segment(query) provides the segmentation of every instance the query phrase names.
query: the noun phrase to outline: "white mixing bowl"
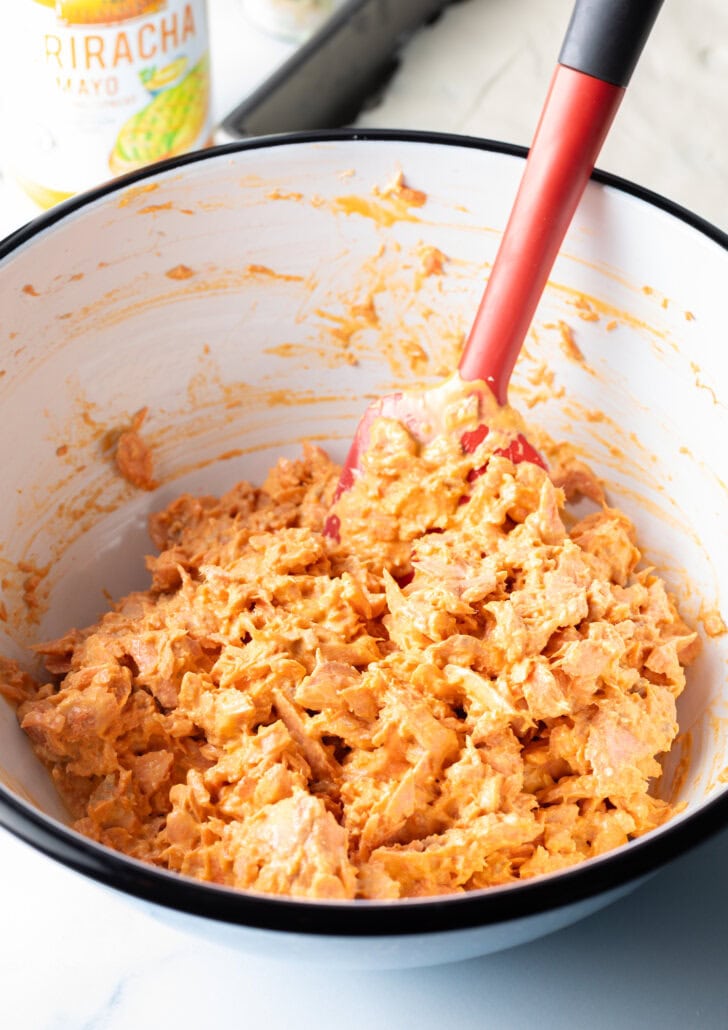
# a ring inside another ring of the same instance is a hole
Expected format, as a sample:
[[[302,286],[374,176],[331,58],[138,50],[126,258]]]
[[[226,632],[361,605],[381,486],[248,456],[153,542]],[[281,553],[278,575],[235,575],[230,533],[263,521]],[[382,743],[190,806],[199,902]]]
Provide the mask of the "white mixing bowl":
[[[340,134],[258,140],[189,156],[117,181],[56,208],[0,244],[0,463],[5,488],[0,514],[0,651],[33,668],[27,645],[95,619],[112,595],[145,585],[146,517],[182,491],[220,492],[242,477],[258,482],[279,454],[295,455],[308,436],[342,458],[366,399],[404,383],[432,381],[452,367],[498,243],[523,166],[520,150],[474,140],[413,134]],[[716,614],[726,604],[728,495],[728,351],[725,344],[728,238],[645,190],[600,175],[590,183],[552,276],[514,380],[511,398],[556,437],[581,448],[607,483],[611,500],[634,518],[649,559],[661,570],[705,641],[679,705],[681,735],[658,788],[685,807],[668,825],[610,854],[571,869],[512,886],[451,897],[393,902],[310,902],[220,889],[139,864],[77,835],[7,704],[0,700],[0,822],[54,859],[146,905],[161,917],[247,948],[371,966],[417,965],[472,956],[534,938],[596,910],[728,821],[727,643]],[[150,493],[133,488],[116,473],[108,441],[143,406],[160,485]],[[398,170],[425,199],[386,192]],[[425,274],[426,246],[445,254],[443,274]]]

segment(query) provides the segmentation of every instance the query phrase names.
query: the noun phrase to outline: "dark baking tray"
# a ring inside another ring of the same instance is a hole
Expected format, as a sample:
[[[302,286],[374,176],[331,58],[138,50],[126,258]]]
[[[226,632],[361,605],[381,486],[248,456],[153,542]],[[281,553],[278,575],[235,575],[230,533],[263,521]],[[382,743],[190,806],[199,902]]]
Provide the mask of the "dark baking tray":
[[[416,29],[437,17],[451,0],[347,0],[316,33],[305,43],[272,75],[223,120],[221,126],[225,133],[234,138],[274,134],[301,130],[333,128],[349,125],[380,91],[397,66],[399,51]]]

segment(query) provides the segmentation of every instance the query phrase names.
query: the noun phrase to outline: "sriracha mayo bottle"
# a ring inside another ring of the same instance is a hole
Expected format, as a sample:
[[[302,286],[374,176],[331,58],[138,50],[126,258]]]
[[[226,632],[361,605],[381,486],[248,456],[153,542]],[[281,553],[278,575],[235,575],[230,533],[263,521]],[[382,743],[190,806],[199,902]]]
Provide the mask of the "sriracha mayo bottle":
[[[79,191],[146,164],[206,145],[211,136],[209,47],[205,0],[21,0],[12,3],[13,32],[7,34],[3,68],[5,111],[2,143],[4,170],[38,206],[45,209]]]

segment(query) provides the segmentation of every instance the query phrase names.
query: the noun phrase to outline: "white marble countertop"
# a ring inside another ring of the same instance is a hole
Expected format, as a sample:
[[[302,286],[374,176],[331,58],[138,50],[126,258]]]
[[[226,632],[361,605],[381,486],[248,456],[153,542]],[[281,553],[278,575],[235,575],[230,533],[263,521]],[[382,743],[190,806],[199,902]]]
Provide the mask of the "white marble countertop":
[[[728,878],[728,831],[665,869],[626,899],[573,927],[526,946],[478,960],[419,971],[361,973],[297,966],[234,953],[174,931],[0,831],[0,1027],[14,1030],[138,1030],[164,1025],[182,1030],[205,1026],[333,1029],[342,1027],[461,1028],[642,1028],[718,1030],[728,1025]],[[571,6],[570,0],[464,0],[409,44],[402,67],[379,105],[361,117],[361,125],[431,128],[528,143]],[[653,188],[728,230],[728,89],[728,7],[723,0],[668,0],[599,165]],[[218,118],[227,111],[292,51],[290,45],[258,35],[245,24],[234,0],[210,0]],[[26,220],[29,212],[6,190],[0,189],[0,235]]]
[[[195,1030],[214,1027],[227,1030],[419,1030],[658,1030],[725,1030],[728,1007],[728,886],[728,833],[663,870],[630,896],[576,925],[528,945],[470,961],[419,970],[357,972],[286,963],[232,952],[160,925],[122,897],[107,893],[0,831],[0,908],[3,930],[0,946],[0,1024],[7,1030]]]

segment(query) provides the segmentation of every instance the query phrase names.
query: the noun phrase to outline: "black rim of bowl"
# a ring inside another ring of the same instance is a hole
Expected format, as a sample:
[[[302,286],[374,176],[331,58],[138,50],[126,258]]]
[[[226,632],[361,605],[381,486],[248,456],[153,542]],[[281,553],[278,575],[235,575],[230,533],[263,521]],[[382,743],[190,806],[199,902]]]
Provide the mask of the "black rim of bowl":
[[[587,900],[629,885],[728,826],[728,792],[704,804],[700,809],[620,849],[555,874],[500,887],[454,895],[392,901],[317,901],[259,894],[200,882],[130,859],[88,839],[32,807],[0,784],[0,824],[40,852],[103,884],[158,906],[232,925],[305,934],[356,937],[410,935],[482,927],[529,917]],[[347,129],[305,132],[253,138],[187,154],[135,171],[67,200],[0,240],[0,259],[73,212],[105,196],[165,172],[237,152],[299,143],[387,141],[475,149],[525,159],[527,148],[490,140],[435,132]],[[728,251],[728,235],[704,219],[656,193],[614,175],[595,170],[592,179],[637,198],[687,224]]]

